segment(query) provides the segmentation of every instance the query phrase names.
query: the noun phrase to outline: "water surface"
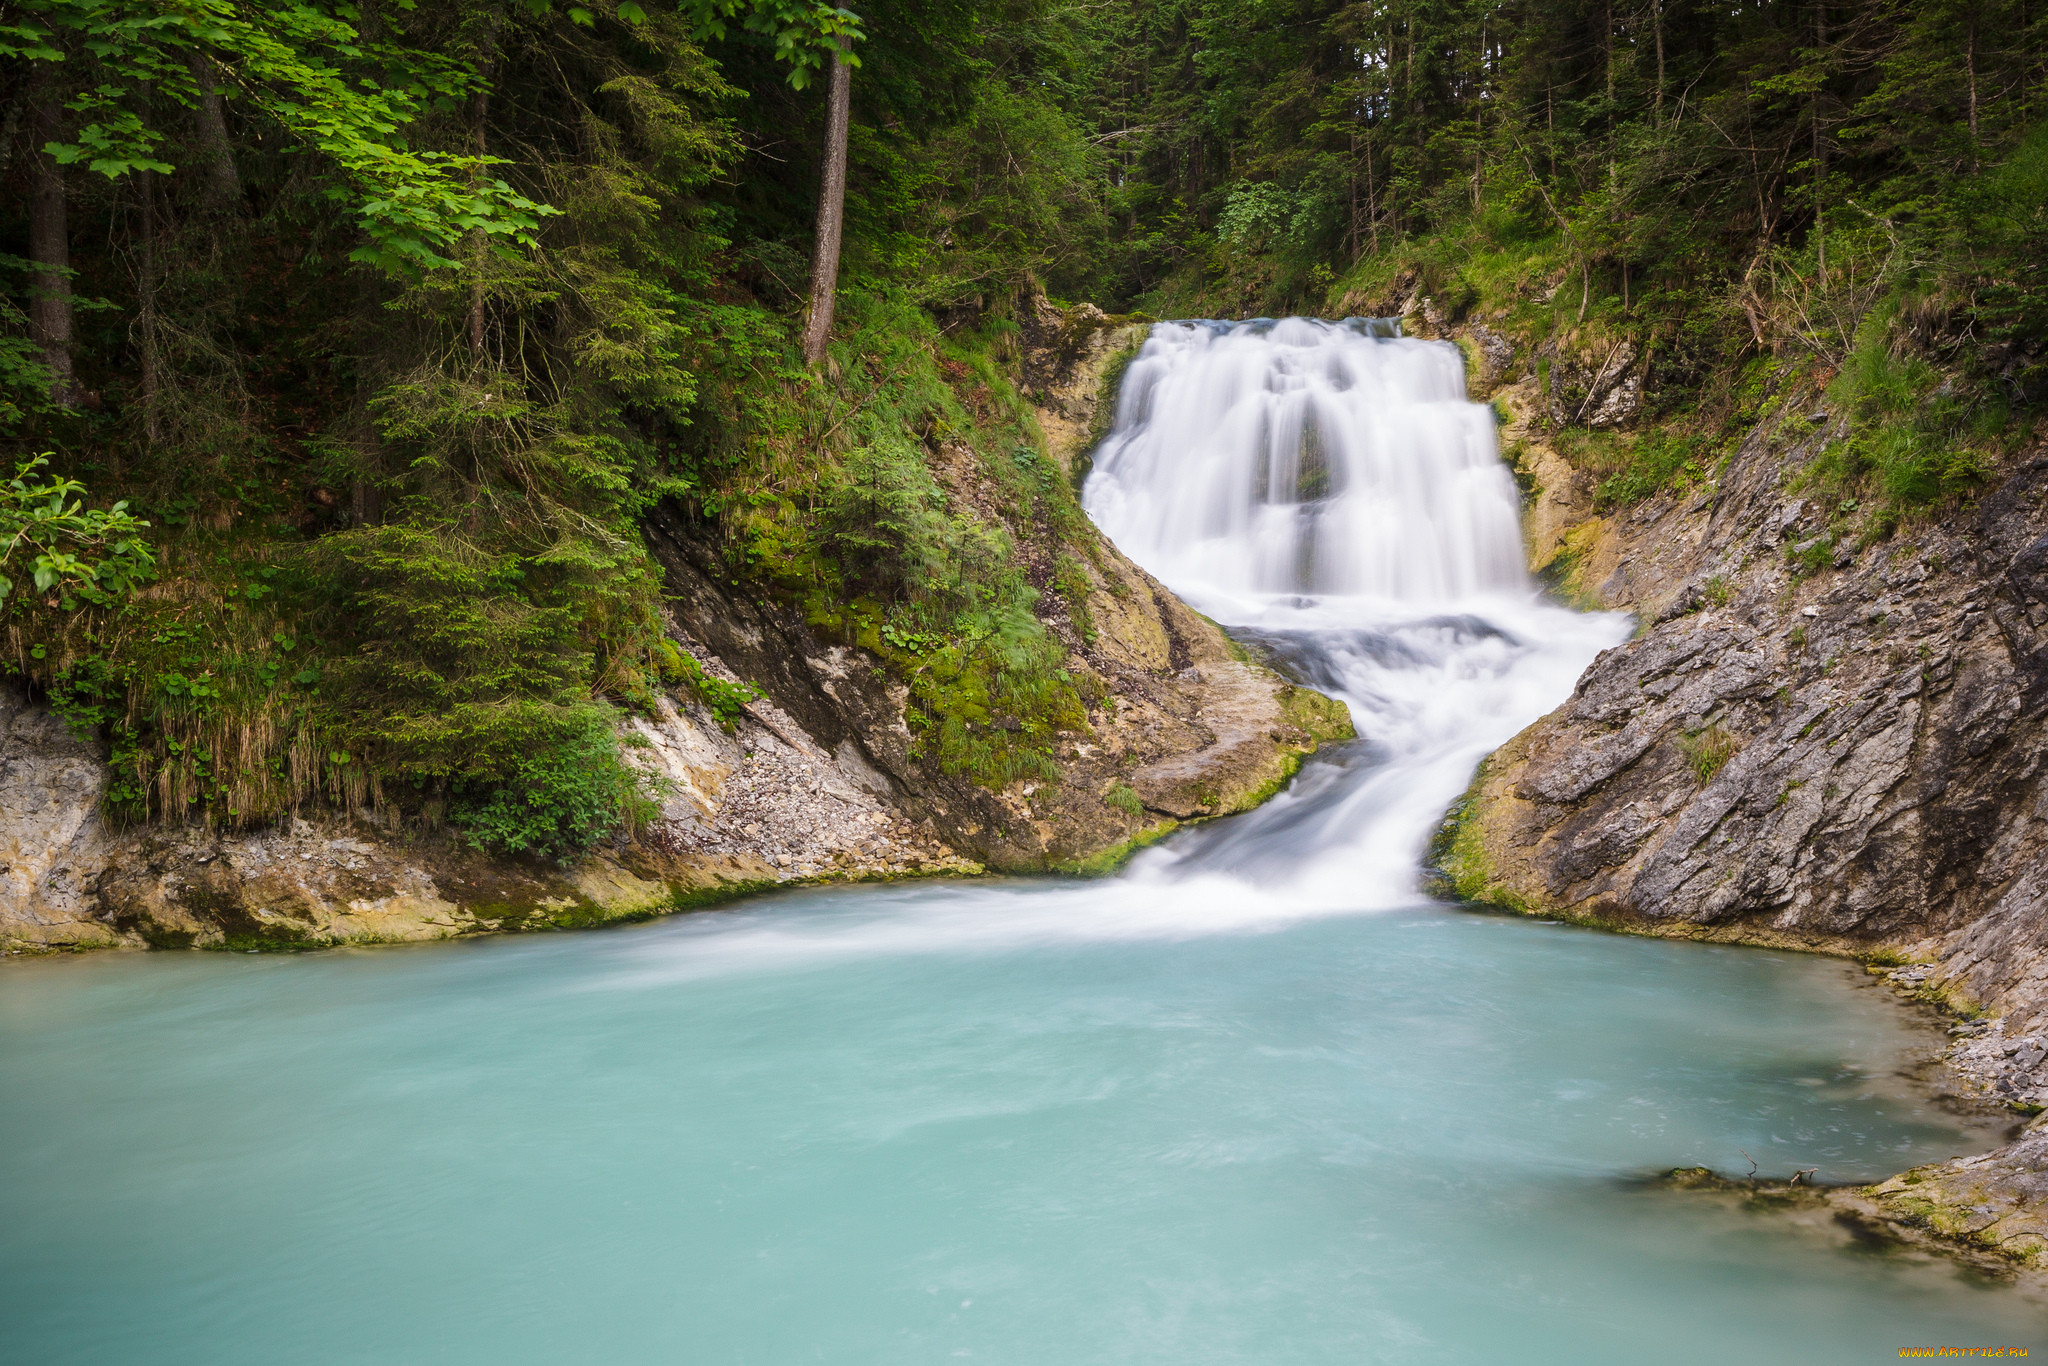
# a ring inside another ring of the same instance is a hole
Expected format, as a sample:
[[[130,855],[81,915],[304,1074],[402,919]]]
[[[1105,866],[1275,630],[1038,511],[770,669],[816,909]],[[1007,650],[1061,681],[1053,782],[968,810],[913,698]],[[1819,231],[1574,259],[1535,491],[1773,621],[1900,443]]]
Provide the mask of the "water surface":
[[[10,965],[0,991],[0,1359],[17,1363],[708,1362],[1296,1363],[1869,1361],[1919,1342],[2033,1341],[2041,1308],[1932,1262],[1859,1253],[1845,1237],[1633,1185],[1623,1177],[1684,1164],[1865,1179],[1981,1144],[1891,1075],[1918,1037],[1899,1006],[1838,963],[1805,956],[1637,940],[1430,907],[1165,934],[1171,891],[996,885],[804,894],[623,931],[302,956],[128,956]]]

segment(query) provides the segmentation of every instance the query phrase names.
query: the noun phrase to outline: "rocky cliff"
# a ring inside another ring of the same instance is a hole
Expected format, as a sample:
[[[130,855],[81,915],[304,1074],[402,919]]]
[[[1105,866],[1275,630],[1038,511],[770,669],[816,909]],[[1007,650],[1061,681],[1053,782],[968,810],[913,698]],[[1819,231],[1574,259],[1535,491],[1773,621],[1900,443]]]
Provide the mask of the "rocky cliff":
[[[1410,326],[1460,339],[1474,360],[1474,382],[1509,418],[1502,437],[1529,492],[1530,565],[1582,605],[1634,613],[1637,634],[1590,666],[1569,700],[1490,757],[1438,840],[1436,862],[1458,895],[1514,910],[1644,932],[1859,955],[1904,989],[1977,1020],[1957,1027],[1950,1086],[1962,1096],[2034,1109],[2048,1100],[2048,797],[2042,760],[2048,688],[2048,447],[2020,452],[1968,503],[1897,522],[1849,498],[1817,492],[1807,468],[1848,427],[1814,377],[1793,371],[1719,470],[1624,509],[1596,506],[1593,476],[1558,453],[1559,429],[1628,422],[1641,404],[1640,372],[1613,349],[1604,360],[1519,347],[1481,321],[1451,327],[1419,300]],[[1901,1178],[1871,1192],[1872,1207],[1909,1219],[1947,1187],[1977,1189],[1998,1172],[2038,1168],[2039,1132],[2002,1156]],[[2043,1254],[2040,1180],[1986,1203],[1998,1217],[1949,1219],[2022,1256]]]
[[[277,828],[233,835],[198,825],[113,829],[99,813],[107,772],[100,752],[14,688],[0,685],[0,945],[11,950],[112,945],[257,948],[406,940],[638,918],[789,882],[1009,871],[1100,871],[1184,821],[1240,810],[1271,795],[1320,742],[1352,734],[1342,705],[1281,679],[1096,536],[1058,593],[1041,594],[1041,617],[1093,705],[1052,756],[1059,777],[989,789],[945,770],[918,746],[907,722],[905,681],[869,650],[821,638],[797,608],[744,577],[716,529],[671,505],[652,515],[645,534],[667,582],[673,636],[710,677],[763,694],[723,721],[684,686],[628,720],[628,756],[658,776],[664,795],[659,817],[572,866],[481,856],[452,834],[385,828],[370,813],[308,813]],[[1051,450],[1069,471],[1088,446],[1117,358],[1143,335],[1088,308],[1060,312],[1043,305],[1027,323],[1022,361]],[[930,459],[951,503],[970,512],[995,494],[975,474],[974,452],[939,446]],[[1035,587],[1046,588],[1053,564],[1027,536],[1019,547]]]

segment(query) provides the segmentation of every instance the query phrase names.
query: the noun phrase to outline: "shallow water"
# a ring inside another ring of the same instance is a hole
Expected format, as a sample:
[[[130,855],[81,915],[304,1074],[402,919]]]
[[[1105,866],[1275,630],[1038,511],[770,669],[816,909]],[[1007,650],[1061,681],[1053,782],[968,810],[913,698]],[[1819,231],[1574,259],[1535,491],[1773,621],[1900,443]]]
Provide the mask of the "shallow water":
[[[1582,668],[1630,624],[1546,605],[1521,573],[1513,491],[1448,348],[1295,320],[1155,329],[1087,486],[1087,508],[1138,560],[1298,675],[1348,701],[1362,738],[1327,751],[1258,812],[1181,833],[1113,881],[928,884],[799,893],[622,931],[299,956],[153,955],[10,964],[0,974],[0,1361],[25,1363],[686,1362],[1320,1363],[1865,1362],[1917,1345],[2045,1345],[2040,1304],[1922,1257],[1862,1249],[1841,1230],[1643,1184],[1675,1165],[1866,1180],[1995,1142],[1927,1104],[1902,1073],[1932,1034],[1851,965],[1798,955],[1629,939],[1432,905],[1418,892],[1420,850],[1482,755],[1567,696]]]

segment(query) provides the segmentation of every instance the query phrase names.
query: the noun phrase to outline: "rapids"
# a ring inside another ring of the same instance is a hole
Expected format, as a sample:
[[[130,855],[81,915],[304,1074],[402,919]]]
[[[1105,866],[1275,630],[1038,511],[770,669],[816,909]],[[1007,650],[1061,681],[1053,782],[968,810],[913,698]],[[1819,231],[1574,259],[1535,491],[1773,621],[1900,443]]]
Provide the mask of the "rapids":
[[[1312,760],[1286,792],[1254,813],[1183,832],[1113,879],[817,889],[617,931],[305,956],[118,955],[11,964],[0,975],[0,1361],[25,1363],[1013,1363],[1854,1363],[1925,1345],[2041,1344],[2041,1305],[1925,1258],[1862,1247],[1837,1228],[1644,1186],[1642,1175],[1686,1164],[1865,1180],[1992,1142],[1926,1101],[1900,1072],[1930,1033],[1851,965],[1798,955],[1631,939],[1433,905],[1418,890],[1420,851],[1482,755],[1568,694],[1580,669],[1629,625],[1545,603],[1522,571],[1515,497],[1485,408],[1465,402],[1456,352],[1375,325],[1371,323],[1160,324],[1133,365],[1085,491],[1088,510],[1132,557],[1292,671],[1349,702],[1362,738]]]

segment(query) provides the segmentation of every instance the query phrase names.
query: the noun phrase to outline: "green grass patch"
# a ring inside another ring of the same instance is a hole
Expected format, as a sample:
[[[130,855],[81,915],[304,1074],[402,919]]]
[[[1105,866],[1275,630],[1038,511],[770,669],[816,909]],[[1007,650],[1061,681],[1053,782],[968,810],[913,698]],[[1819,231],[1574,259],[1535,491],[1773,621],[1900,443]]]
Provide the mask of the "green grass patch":
[[[1681,737],[1681,750],[1688,767],[1701,786],[1711,782],[1737,751],[1739,747],[1732,735],[1716,723],[1693,732],[1688,732]]]

